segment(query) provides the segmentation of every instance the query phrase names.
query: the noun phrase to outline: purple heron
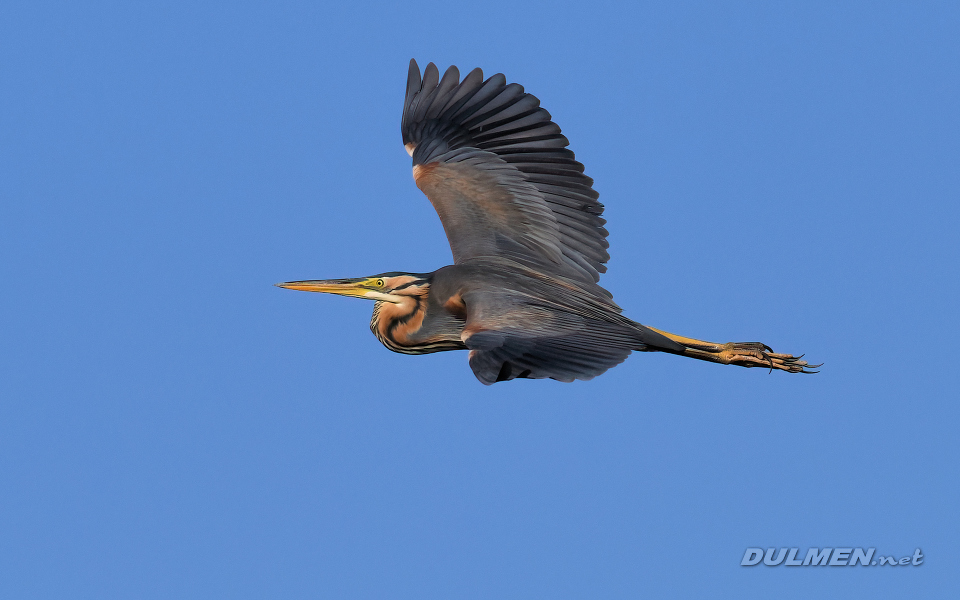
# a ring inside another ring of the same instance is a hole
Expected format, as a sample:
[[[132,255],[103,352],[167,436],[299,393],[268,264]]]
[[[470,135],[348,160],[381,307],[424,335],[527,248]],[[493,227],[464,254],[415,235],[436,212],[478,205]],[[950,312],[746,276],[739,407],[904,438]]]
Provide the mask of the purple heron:
[[[625,360],[631,351],[664,352],[717,363],[809,374],[814,367],[799,357],[776,353],[763,343],[714,343],[673,334],[629,320],[598,281],[609,257],[602,203],[557,125],[535,97],[499,73],[485,80],[480,69],[474,69],[461,82],[458,69],[452,66],[441,77],[435,64],[428,64],[422,75],[416,61],[411,59],[401,122],[402,142],[412,158],[414,180],[437,211],[452,250],[454,264],[430,273],[389,272],[364,278],[296,281],[276,285],[288,289],[329,293],[375,300],[370,329],[388,349],[408,355],[467,349],[473,374],[485,385],[517,378],[550,378],[565,382],[590,379]]]

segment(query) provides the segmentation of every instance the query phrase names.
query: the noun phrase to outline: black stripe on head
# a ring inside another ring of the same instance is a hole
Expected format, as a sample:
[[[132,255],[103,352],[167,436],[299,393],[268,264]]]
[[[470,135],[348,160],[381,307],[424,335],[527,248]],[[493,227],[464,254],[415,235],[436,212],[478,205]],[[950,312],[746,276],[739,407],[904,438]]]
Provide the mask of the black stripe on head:
[[[401,285],[393,289],[392,291],[399,291],[407,288],[413,286],[421,286],[429,283],[429,281],[421,279],[419,279]]]
[[[432,274],[428,273],[391,272],[386,272],[375,276],[379,278],[410,277],[414,279],[413,280],[400,285],[394,288],[391,288],[391,291],[396,291],[405,289],[409,287],[427,285],[432,281]]]

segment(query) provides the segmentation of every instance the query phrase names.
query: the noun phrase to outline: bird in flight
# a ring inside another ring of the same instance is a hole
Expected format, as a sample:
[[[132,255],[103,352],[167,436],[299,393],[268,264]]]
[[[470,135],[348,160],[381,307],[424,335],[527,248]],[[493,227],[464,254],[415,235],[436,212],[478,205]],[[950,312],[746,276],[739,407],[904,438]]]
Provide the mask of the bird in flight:
[[[389,272],[363,278],[295,281],[276,285],[288,289],[337,294],[375,301],[370,329],[389,350],[409,355],[469,349],[469,364],[477,378],[486,385],[518,378],[549,378],[566,382],[590,379],[623,362],[632,351],[663,352],[716,363],[800,373],[817,372],[801,357],[773,352],[769,346],[756,342],[715,343],[677,335],[629,320],[598,281],[609,257],[602,203],[560,129],[535,97],[499,73],[485,80],[480,69],[473,69],[461,82],[458,69],[452,66],[441,76],[432,62],[421,73],[416,61],[411,59],[401,122],[402,142],[412,158],[414,180],[437,211],[451,247],[454,264],[429,273]]]

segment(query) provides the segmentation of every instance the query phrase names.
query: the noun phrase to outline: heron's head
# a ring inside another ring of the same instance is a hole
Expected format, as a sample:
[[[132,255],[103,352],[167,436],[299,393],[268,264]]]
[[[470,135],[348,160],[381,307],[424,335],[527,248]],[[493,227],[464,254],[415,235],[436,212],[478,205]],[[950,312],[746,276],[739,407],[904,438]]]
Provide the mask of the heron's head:
[[[421,331],[427,308],[431,274],[391,272],[370,277],[349,279],[299,281],[277,284],[281,288],[328,293],[376,300],[369,328],[385,346],[394,351],[409,354],[419,354],[464,348],[459,336],[459,328],[451,338]]]
[[[360,278],[298,281],[276,284],[278,287],[295,290],[327,293],[367,299],[399,305],[405,304],[413,297],[423,295],[429,286],[429,275],[398,272],[389,272],[373,276]]]

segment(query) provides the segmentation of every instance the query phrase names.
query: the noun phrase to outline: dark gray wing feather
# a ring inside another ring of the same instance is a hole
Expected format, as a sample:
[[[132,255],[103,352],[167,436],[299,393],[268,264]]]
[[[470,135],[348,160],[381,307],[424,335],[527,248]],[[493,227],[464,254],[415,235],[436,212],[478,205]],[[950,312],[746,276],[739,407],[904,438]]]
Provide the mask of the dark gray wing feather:
[[[624,328],[613,324],[577,318],[571,315],[556,314],[565,318],[563,323],[558,318],[552,325],[552,332],[534,337],[522,329],[502,331],[480,331],[469,337],[465,343],[470,350],[469,363],[479,381],[487,385],[516,378],[544,379],[549,378],[565,382],[591,379],[624,361],[634,349],[641,345],[636,339],[626,334]]]
[[[439,211],[456,261],[504,253],[508,248],[518,260],[517,246],[548,260],[558,272],[584,281],[597,282],[609,258],[603,209],[591,179],[583,174],[583,166],[567,148],[568,142],[547,111],[539,107],[539,100],[515,83],[508,84],[501,73],[484,80],[481,69],[474,69],[460,83],[458,70],[451,66],[441,78],[433,62],[424,69],[422,81],[418,65],[411,59],[401,126],[403,143],[412,154],[414,166],[442,165],[459,162],[458,170],[414,170],[418,183]],[[461,185],[456,199],[442,196],[443,191],[431,177],[450,183],[455,176],[469,177],[465,170],[465,155],[476,170],[496,172],[495,180],[474,181],[471,190]],[[493,200],[509,206],[494,206]]]
[[[681,353],[685,348],[661,334],[623,316],[612,300],[600,293],[598,284],[578,285],[571,279],[547,277],[531,269],[499,259],[493,260],[468,260],[467,268],[476,269],[461,296],[466,316],[460,339],[470,351],[469,363],[478,379],[486,384],[517,378],[550,378],[562,381],[590,379],[621,363],[634,350],[656,350]]]

